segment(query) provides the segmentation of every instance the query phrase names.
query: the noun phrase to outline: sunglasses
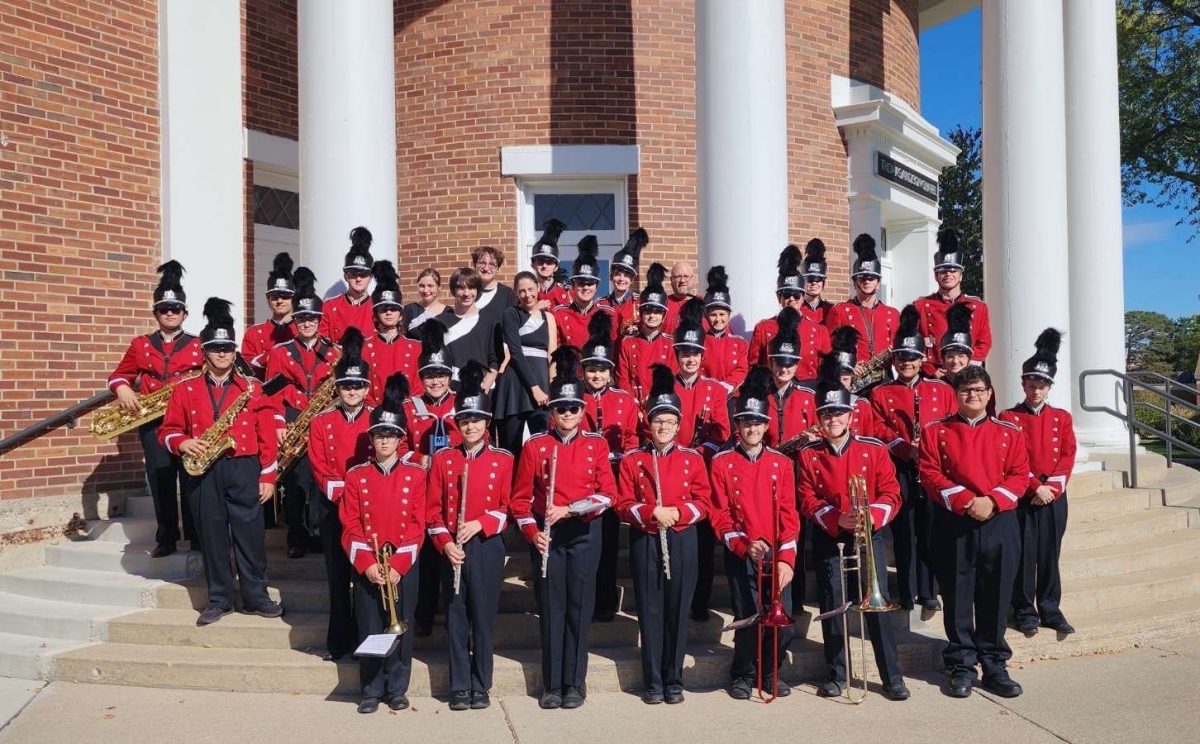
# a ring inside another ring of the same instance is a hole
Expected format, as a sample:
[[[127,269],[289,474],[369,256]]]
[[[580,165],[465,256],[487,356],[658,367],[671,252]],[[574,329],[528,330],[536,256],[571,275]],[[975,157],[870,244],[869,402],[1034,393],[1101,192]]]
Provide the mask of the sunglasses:
[[[371,271],[367,270],[346,270],[345,275],[351,278],[365,278],[371,276]]]
[[[337,388],[348,390],[360,390],[365,389],[368,385],[368,383],[362,382],[342,382],[337,384]]]
[[[162,306],[155,311],[161,315],[174,315],[183,314],[185,311],[183,306],[172,305]]]
[[[580,412],[582,406],[572,404],[574,405],[557,405],[553,407],[554,413],[561,415],[572,414],[576,414]]]

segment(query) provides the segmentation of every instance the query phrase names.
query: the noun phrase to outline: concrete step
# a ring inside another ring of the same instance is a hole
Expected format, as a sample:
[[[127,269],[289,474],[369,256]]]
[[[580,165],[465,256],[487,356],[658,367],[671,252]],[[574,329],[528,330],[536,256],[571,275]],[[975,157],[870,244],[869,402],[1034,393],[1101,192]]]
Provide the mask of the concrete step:
[[[1164,476],[1153,483],[1150,488],[1161,492],[1162,498],[1161,504],[1170,506],[1187,502],[1200,498],[1200,471],[1180,465],[1176,465],[1168,470]]]
[[[1182,597],[1200,595],[1200,573],[1194,563],[1183,563],[1161,568],[1114,576],[1103,576],[1071,582],[1064,586],[1062,602],[1063,611],[1072,618],[1078,613],[1095,613],[1121,608],[1148,605],[1177,600]]]
[[[1075,524],[1068,517],[1068,527],[1062,544],[1062,555],[1070,555],[1076,551],[1111,545],[1119,545],[1144,540],[1150,540],[1188,527],[1188,515],[1181,510],[1155,508],[1102,520],[1096,520]],[[1075,503],[1070,502],[1068,508],[1069,514]]]
[[[1109,608],[1094,612],[1081,612],[1067,616],[1078,632],[1061,639],[1052,631],[1043,628],[1034,638],[1026,638],[1015,630],[1006,635],[1013,650],[1015,661],[1021,661],[1109,652],[1148,644],[1156,640],[1195,632],[1196,623],[1200,621],[1200,595],[1193,595],[1133,606]]]
[[[1190,530],[1182,530],[1148,540],[1112,546],[1103,546],[1064,554],[1060,562],[1061,577],[1065,586],[1075,581],[1105,576],[1116,576],[1187,563],[1194,563],[1200,556],[1200,533]]]
[[[1151,491],[1144,489],[1127,489],[1123,488],[1113,491],[1102,492],[1087,496],[1076,498],[1073,493],[1068,493],[1070,517],[1072,524],[1109,519],[1144,511],[1158,505]]]
[[[94,523],[88,534],[88,539],[100,542],[133,543],[147,550],[152,549],[156,540],[157,524],[154,519],[134,518],[123,518],[115,520]],[[265,542],[268,549],[286,549],[286,529],[277,527],[265,530]],[[187,547],[187,541],[180,541],[179,548]]]
[[[1189,527],[1194,528],[1200,527],[1200,497],[1171,504],[1166,508],[1180,511],[1187,515]]]
[[[135,519],[155,520],[155,513],[153,499],[148,495],[132,496],[128,498],[127,497],[123,517]]]
[[[1139,486],[1144,487],[1163,477],[1168,470],[1166,458],[1156,453],[1145,451],[1138,453],[1137,459]],[[1129,484],[1130,461],[1128,454],[1115,453],[1093,454],[1092,458],[1102,462],[1105,471],[1118,472],[1121,476],[1125,485]]]
[[[89,605],[40,599],[16,594],[0,593],[0,632],[46,638],[85,641],[95,641],[104,640],[104,627],[106,620],[130,612],[129,608],[100,605]]]
[[[108,571],[98,571],[47,565],[12,570],[0,574],[0,592],[40,599],[89,605],[104,605],[134,608],[155,606],[155,597],[159,587],[167,585],[160,581]]]
[[[85,642],[0,632],[0,676],[41,680],[50,679],[51,656],[84,647],[91,644]]]
[[[1118,472],[1103,470],[1074,473],[1070,479],[1068,493],[1071,498],[1082,498],[1122,488],[1124,484],[1123,475]]]
[[[47,547],[45,552],[47,565],[112,572],[157,579],[177,579],[201,574],[201,561],[199,552],[183,551],[161,558],[151,558],[149,554],[154,544],[127,544],[103,541],[81,541],[61,543]]]

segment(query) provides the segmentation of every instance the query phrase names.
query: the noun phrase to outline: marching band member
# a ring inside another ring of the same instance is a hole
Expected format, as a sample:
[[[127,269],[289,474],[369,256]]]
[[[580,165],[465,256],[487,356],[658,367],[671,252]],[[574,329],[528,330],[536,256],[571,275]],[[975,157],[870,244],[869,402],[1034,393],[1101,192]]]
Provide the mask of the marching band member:
[[[268,276],[266,296],[272,317],[261,323],[250,326],[244,334],[241,350],[242,357],[247,361],[260,379],[264,379],[265,368],[270,351],[277,345],[295,338],[295,328],[292,322],[293,300],[295,289],[292,270],[294,265],[289,253],[281,252],[274,257],[272,269]]]
[[[773,447],[778,447],[790,442],[795,446],[797,437],[813,440],[818,436],[810,430],[817,424],[814,390],[803,385],[797,378],[801,347],[795,329],[800,317],[796,309],[789,307],[780,312],[778,330],[769,343],[769,370],[771,394],[768,398],[769,412],[769,422],[766,442]]]
[[[752,369],[735,403],[734,421],[738,444],[717,454],[711,462],[711,520],[713,529],[726,545],[725,560],[734,616],[740,621],[765,608],[771,598],[759,596],[759,573],[779,571],[780,599],[786,613],[791,615],[792,599],[791,585],[796,559],[800,526],[795,497],[794,461],[765,445],[770,394],[763,376]],[[782,654],[793,634],[791,627],[778,633],[778,646],[772,643],[774,633],[763,633],[764,649],[757,648],[756,628],[746,627],[735,631],[729,695],[735,699],[749,700],[756,676],[756,660],[760,652],[766,669],[762,670],[765,681],[782,662]],[[780,679],[776,688],[767,692],[782,697],[790,694],[790,687]]]
[[[1022,538],[1022,551],[1013,593],[1014,622],[1017,628],[1027,636],[1035,635],[1039,624],[1065,635],[1075,632],[1059,608],[1061,596],[1059,556],[1067,522],[1067,483],[1072,471],[1077,447],[1071,413],[1049,405],[1046,400],[1057,371],[1057,356],[1061,341],[1061,333],[1050,327],[1040,334],[1035,343],[1036,351],[1022,366],[1022,387],[1025,397],[1023,402],[1001,413],[1000,419],[1017,425],[1024,433],[1030,464],[1030,477],[1017,507],[1017,518]]]
[[[381,260],[374,263],[372,270],[375,281],[375,287],[371,296],[375,330],[365,334],[366,339],[363,346],[363,359],[368,365],[372,377],[368,400],[373,406],[381,400],[387,379],[396,372],[404,374],[409,384],[409,389],[418,394],[422,391],[420,377],[417,372],[418,360],[421,350],[420,342],[405,336],[402,325],[402,295],[398,282],[398,275],[391,261]]]
[[[851,476],[863,477],[874,527],[870,542],[879,585],[887,588],[887,567],[882,530],[900,510],[899,486],[888,451],[880,440],[854,434],[851,425],[854,397],[842,382],[839,361],[827,358],[817,390],[817,397],[822,439],[803,446],[798,454],[797,485],[800,513],[819,528],[811,532],[820,610],[824,613],[841,606],[845,601],[857,599],[859,580],[849,583],[851,597],[842,596],[841,565],[843,549],[853,550],[858,515],[850,503],[849,486]],[[893,615],[886,613],[863,613],[859,620],[866,623],[886,697],[903,701],[910,696],[899,667]],[[820,697],[839,697],[848,678],[841,618],[822,620],[824,655],[829,668],[828,677],[818,685],[817,692]],[[865,560],[858,570],[865,570]]]
[[[461,445],[440,450],[432,458],[428,478],[427,529],[430,542],[447,559],[442,565],[442,589],[449,598],[447,612],[450,665],[450,709],[455,711],[489,708],[493,665],[493,626],[498,609],[506,552],[502,534],[505,527],[513,473],[513,454],[487,444],[485,435],[491,418],[491,402],[480,388],[487,369],[472,360],[460,372],[460,386],[455,405],[455,419],[462,438]]]
[[[928,357],[923,366],[923,372],[928,376],[941,377],[944,373],[940,368],[941,359],[937,343],[947,330],[946,313],[952,305],[960,303],[968,305],[972,309],[971,332],[973,343],[973,363],[983,365],[992,344],[988,306],[979,298],[963,294],[961,287],[963,275],[963,255],[959,249],[959,236],[955,230],[947,228],[940,231],[937,237],[939,249],[935,256],[934,274],[938,285],[938,291],[913,302],[920,316],[920,331],[924,338]]]
[[[365,403],[371,376],[369,366],[361,358],[361,351],[353,340],[354,331],[348,331],[342,346],[342,354],[334,367],[336,400],[333,405],[317,415],[310,423],[307,453],[318,496],[315,522],[318,527],[329,587],[330,606],[326,645],[328,660],[337,660],[353,651],[357,641],[357,631],[354,623],[351,564],[341,545],[342,526],[338,513],[349,468],[368,460],[371,455],[369,430],[371,410]]]
[[[859,333],[859,341],[856,356],[859,364],[866,364],[882,353],[890,349],[894,334],[899,324],[899,311],[883,303],[878,296],[882,274],[874,238],[864,233],[855,238],[853,248],[856,256],[853,262],[851,277],[855,293],[854,297],[833,307],[826,318],[826,326],[831,332],[842,326],[851,326]]]
[[[782,309],[777,317],[763,319],[755,326],[749,346],[749,363],[753,365],[767,365],[770,345],[778,331],[783,312],[789,309],[802,314],[804,303],[804,289],[801,283],[801,267],[802,257],[798,246],[789,245],[781,253],[778,263],[777,297]],[[801,315],[795,326],[797,335],[795,351],[798,365],[795,377],[801,380],[816,379],[820,359],[831,350],[828,330],[823,326]]]
[[[670,271],[671,292],[667,297],[666,303],[667,307],[663,329],[665,333],[673,335],[680,319],[680,311],[683,305],[695,296],[694,285],[697,281],[696,266],[692,261],[682,260],[674,263]]]
[[[704,311],[708,329],[704,340],[705,348],[702,374],[724,384],[731,396],[744,380],[748,369],[748,345],[745,340],[731,331],[729,327],[732,309],[727,276],[724,266],[713,266],[707,274],[707,288],[704,298]]]
[[[827,262],[825,256],[826,249],[824,243],[817,237],[806,243],[805,254],[802,266],[802,277],[804,281],[804,294],[799,309],[803,317],[818,324],[825,325],[833,304],[823,299],[822,295],[827,275]]]
[[[843,387],[850,389],[858,363],[856,351],[859,345],[859,334],[852,326],[842,326],[831,333],[832,350],[822,363],[822,372],[824,377],[826,363],[836,366],[837,375]],[[851,433],[856,436],[876,437],[878,432],[877,418],[872,405],[868,399],[852,393],[851,398],[852,409],[849,425]]]
[[[650,383],[650,369],[655,364],[665,364],[674,369],[673,339],[662,330],[668,301],[661,282],[665,277],[665,267],[658,263],[653,263],[648,269],[646,283],[641,292],[639,303],[638,328],[635,334],[623,336],[619,341],[617,364],[617,386],[633,394],[639,402],[644,399]]]
[[[921,487],[916,465],[922,427],[951,413],[956,407],[953,388],[937,378],[924,378],[921,374],[925,345],[918,329],[918,314],[911,304],[902,311],[893,344],[891,358],[896,378],[872,388],[870,399],[875,412],[879,438],[885,441],[893,459],[901,489],[902,503],[898,513],[892,520],[892,533],[897,569],[897,602],[904,609],[912,609],[914,596],[927,614],[941,610],[930,552],[932,521],[932,507]]]
[[[596,294],[599,283],[599,266],[597,260],[599,245],[595,235],[587,235],[578,243],[578,254],[572,265],[572,273],[569,279],[572,299],[569,303],[554,308],[554,314],[559,333],[559,338],[562,345],[581,347],[587,342],[589,336],[588,325],[592,317],[599,313],[610,313],[609,309],[596,300]]]
[[[289,426],[308,406],[311,398],[330,375],[340,352],[332,342],[318,334],[323,315],[323,303],[315,291],[311,273],[302,267],[297,272],[297,288],[293,318],[297,337],[273,348],[267,358],[266,375],[268,379],[279,375],[287,384],[275,397],[277,437],[281,442]],[[315,504],[318,496],[306,452],[297,458],[287,472],[281,474],[283,516],[288,526],[287,541],[288,558],[302,558],[307,552],[311,535],[317,526],[311,523],[308,504]],[[357,347],[361,349],[362,335],[356,329],[347,330]]]
[[[390,616],[380,588],[388,581],[396,587],[396,610],[399,621],[412,626],[418,578],[417,553],[424,539],[426,511],[426,472],[415,451],[399,456],[396,449],[405,434],[406,418],[403,404],[406,382],[400,373],[388,379],[381,405],[371,411],[369,432],[374,458],[349,469],[339,509],[342,526],[342,545],[356,573],[354,584],[354,610],[359,639],[383,632]],[[409,704],[407,693],[410,680],[413,634],[405,631],[387,657],[360,657],[359,670],[362,690],[358,713],[374,713],[384,698],[391,710],[404,710]],[[374,549],[393,548],[386,574]]]
[[[346,255],[343,277],[347,288],[345,292],[326,301],[319,332],[322,337],[329,339],[340,339],[348,327],[353,326],[359,329],[365,338],[373,334],[373,311],[370,297],[367,291],[371,281],[374,261],[369,251],[373,239],[369,230],[361,225],[350,232],[351,248]]]
[[[922,484],[934,506],[932,554],[934,566],[945,602],[944,627],[948,642],[942,657],[950,678],[947,693],[953,697],[969,697],[974,680],[976,663],[983,666],[983,688],[1002,697],[1016,697],[1023,691],[1005,669],[1012,652],[1003,637],[1021,554],[1021,534],[1015,511],[1020,497],[1029,486],[1029,458],[1024,435],[1016,426],[987,416],[987,402],[993,391],[989,374],[982,368],[971,366],[956,376],[957,413],[925,427],[920,440],[918,465]]]
[[[947,331],[940,338],[938,350],[940,359],[939,371],[941,379],[953,387],[956,375],[967,367],[975,363],[972,358],[973,352],[971,330],[972,310],[966,303],[955,303],[946,312]],[[996,410],[994,398],[989,398],[988,416],[996,416]]]
[[[629,550],[638,617],[645,704],[683,703],[683,662],[689,630],[687,611],[690,606],[697,577],[698,543],[696,525],[708,515],[710,490],[705,459],[698,451],[679,444],[677,438],[684,412],[670,370],[662,365],[655,366],[650,396],[644,405],[650,422],[650,440],[644,447],[627,451],[621,461],[616,511],[631,530]]]
[[[612,386],[613,361],[610,346],[612,318],[609,314],[595,314],[589,326],[590,338],[583,348],[581,364],[584,373],[585,401],[584,418],[580,428],[603,435],[608,443],[614,478],[617,477],[622,453],[639,446],[639,404],[630,393]],[[608,623],[614,618],[618,608],[617,566],[620,520],[615,511],[610,509],[605,511],[601,518],[601,553],[596,582],[596,596],[593,620]]]
[[[510,509],[531,547],[541,630],[543,692],[538,705],[543,708],[578,708],[585,702],[588,653],[587,637],[594,610],[595,582],[600,552],[600,521],[595,518],[612,505],[617,490],[609,463],[609,448],[602,434],[580,431],[584,391],[569,360],[556,361],[556,377],[550,386],[552,430],[527,439],[520,456]]]
[[[543,233],[532,249],[531,265],[538,279],[539,300],[542,304],[541,309],[553,311],[556,307],[570,303],[570,296],[566,288],[556,280],[559,267],[559,251],[557,243],[566,225],[557,219],[551,218],[543,226]]]
[[[173,391],[158,436],[161,445],[171,453],[183,456],[217,458],[200,478],[193,494],[193,518],[199,532],[208,597],[207,605],[197,618],[197,626],[209,625],[233,610],[234,577],[229,553],[233,549],[244,612],[272,618],[282,616],[284,608],[267,594],[266,553],[262,505],[274,498],[277,446],[270,382],[267,386],[234,370],[237,348],[229,302],[215,297],[205,302],[204,311],[207,323],[200,335],[207,373],[179,383]],[[237,406],[227,430],[235,446],[219,455],[208,450],[215,445],[204,438],[215,423]]]
[[[117,405],[133,414],[140,410],[138,396],[154,392],[201,368],[203,363],[200,342],[181,328],[187,316],[186,296],[180,284],[184,268],[173,259],[157,267],[161,277],[153,293],[153,311],[158,329],[151,333],[134,338],[117,366],[108,379],[108,386],[117,397]],[[174,554],[180,534],[180,500],[183,507],[182,521],[184,538],[197,547],[198,542],[192,516],[187,474],[182,469],[178,458],[160,443],[160,420],[146,423],[139,427],[138,434],[143,451],[146,476],[153,501],[157,525],[156,546],[150,554],[154,559]]]
[[[632,330],[636,325],[638,299],[636,294],[632,289],[633,282],[637,279],[639,271],[638,265],[641,252],[649,241],[648,234],[644,229],[639,227],[632,232],[624,246],[615,254],[610,266],[609,276],[611,291],[609,295],[599,300],[600,304],[610,309],[614,315],[613,331],[615,340],[628,329]]]

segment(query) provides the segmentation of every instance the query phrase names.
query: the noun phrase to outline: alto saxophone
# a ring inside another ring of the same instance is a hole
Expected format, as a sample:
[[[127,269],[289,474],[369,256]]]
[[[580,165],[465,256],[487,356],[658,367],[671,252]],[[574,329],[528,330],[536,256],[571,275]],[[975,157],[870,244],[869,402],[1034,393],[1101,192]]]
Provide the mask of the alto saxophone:
[[[104,442],[147,423],[160,419],[164,416],[171,395],[176,385],[195,376],[191,375],[168,384],[155,391],[138,396],[137,401],[140,409],[132,413],[117,405],[96,413],[89,425],[89,433]]]
[[[314,417],[332,404],[335,390],[335,376],[331,373],[319,386],[300,415],[288,425],[283,439],[280,443],[277,462],[280,475],[296,462],[305,451],[307,447],[311,422]]]
[[[225,451],[235,446],[235,441],[229,432],[236,418],[248,403],[254,391],[253,383],[248,381],[247,388],[198,440],[208,445],[203,455],[196,456],[184,454],[182,460],[186,472],[193,476],[202,476]]]
[[[892,353],[891,349],[886,349],[871,357],[863,366],[862,372],[853,374],[850,386],[850,391],[856,393],[882,378],[882,372],[890,361]]]
[[[815,424],[789,439],[783,442],[774,449],[787,456],[793,456],[804,445],[808,443],[808,436],[811,435],[819,434],[821,430],[820,424]]]

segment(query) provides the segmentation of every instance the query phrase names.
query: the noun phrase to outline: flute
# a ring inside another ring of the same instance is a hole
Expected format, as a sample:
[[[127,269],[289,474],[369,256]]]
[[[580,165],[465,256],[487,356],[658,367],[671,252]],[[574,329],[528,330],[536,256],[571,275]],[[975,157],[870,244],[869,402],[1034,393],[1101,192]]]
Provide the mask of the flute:
[[[555,488],[558,453],[556,446],[551,455],[549,479],[544,512],[544,518],[553,502],[553,497]],[[547,524],[546,529],[547,538],[546,545],[542,552],[541,576],[544,580],[547,576],[549,556],[550,540],[550,528]]]
[[[671,580],[669,542],[667,532],[667,528],[660,526],[658,530],[663,566],[664,577],[669,581]],[[663,505],[661,481],[659,473],[657,447],[652,453],[653,472],[656,494],[656,507],[662,507]]]
[[[464,467],[461,480],[459,512],[457,522],[458,529],[456,536],[456,544],[461,551],[464,544],[459,536],[461,533],[461,527],[466,517],[467,501],[468,469],[468,461],[464,459]],[[456,596],[460,594],[462,571],[462,563],[460,563],[453,568],[453,589]]]

